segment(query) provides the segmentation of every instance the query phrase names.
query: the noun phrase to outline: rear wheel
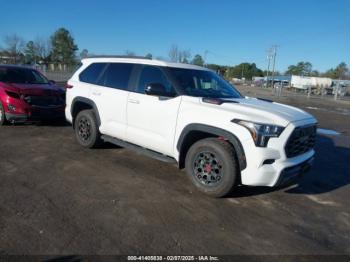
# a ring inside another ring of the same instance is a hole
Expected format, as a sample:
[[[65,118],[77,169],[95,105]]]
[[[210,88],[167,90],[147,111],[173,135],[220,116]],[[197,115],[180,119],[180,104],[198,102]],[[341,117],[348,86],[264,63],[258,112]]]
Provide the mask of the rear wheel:
[[[99,146],[102,142],[100,137],[101,135],[98,129],[98,127],[95,115],[93,111],[94,110],[82,110],[84,111],[79,112],[75,119],[74,125],[75,127],[75,132],[76,138],[80,145],[87,148],[93,148]]]
[[[2,104],[0,101],[0,126],[5,125],[7,122],[4,109]]]
[[[238,179],[238,171],[236,157],[234,149],[232,145],[225,141],[220,140],[216,138],[208,138],[199,141],[192,145],[187,154],[186,157],[185,169],[188,176],[197,189],[204,193],[213,197],[223,197],[229,193],[237,183]]]

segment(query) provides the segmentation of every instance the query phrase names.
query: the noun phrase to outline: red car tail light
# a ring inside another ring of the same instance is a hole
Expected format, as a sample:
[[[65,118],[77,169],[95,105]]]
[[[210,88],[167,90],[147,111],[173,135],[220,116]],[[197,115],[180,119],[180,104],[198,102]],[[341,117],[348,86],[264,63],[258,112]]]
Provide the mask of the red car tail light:
[[[10,91],[7,90],[5,91],[7,95],[13,98],[20,99],[20,95],[17,93]]]
[[[70,89],[73,88],[73,85],[69,85],[68,82],[65,86],[66,89]]]

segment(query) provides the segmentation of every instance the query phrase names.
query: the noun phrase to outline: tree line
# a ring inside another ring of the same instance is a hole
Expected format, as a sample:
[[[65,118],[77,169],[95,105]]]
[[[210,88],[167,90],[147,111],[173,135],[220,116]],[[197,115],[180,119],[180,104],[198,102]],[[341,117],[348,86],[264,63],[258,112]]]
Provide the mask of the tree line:
[[[25,42],[24,39],[16,34],[5,36],[3,40],[4,46],[0,51],[0,56],[5,59],[10,63],[19,64],[34,64],[41,63],[39,64],[57,63],[67,65],[73,65],[77,63],[76,52],[78,48],[70,32],[64,28],[59,28],[48,38],[38,38]]]
[[[350,77],[350,72],[348,67],[346,63],[342,62],[334,68],[332,68],[322,73],[316,70],[313,70],[313,65],[309,62],[305,62],[301,61],[303,62],[299,62],[295,65],[290,65],[285,73],[287,75],[294,75],[309,76],[324,77],[328,77],[334,79],[349,79]]]
[[[218,72],[222,75],[229,79],[235,78],[251,80],[253,76],[260,77],[271,75],[271,71],[263,70],[257,67],[255,63],[249,63],[245,62],[234,66],[213,64],[206,64],[204,59],[200,54],[196,54],[191,60],[191,54],[190,50],[185,49],[181,49],[176,45],[174,45],[170,48],[168,56],[170,61],[174,62],[189,63],[194,64],[200,66],[204,66]],[[345,62],[342,62],[334,68],[332,68],[322,73],[316,70],[314,70],[312,64],[309,62],[305,62],[301,61],[294,65],[290,65],[285,72],[274,71],[274,76],[283,75],[315,76],[320,77],[328,77],[334,79],[350,79],[350,71]]]
[[[20,64],[58,64],[70,66],[74,66],[82,59],[93,55],[85,48],[77,55],[78,47],[71,33],[66,28],[59,28],[48,38],[38,38],[25,42],[22,37],[15,34],[5,36],[3,40],[4,45],[0,50],[0,58],[6,58],[9,63]],[[253,76],[267,76],[268,72],[257,67],[255,63],[241,63],[235,66],[212,64],[207,64],[204,57],[200,54],[196,54],[192,57],[190,49],[181,49],[175,44],[170,47],[168,54],[168,58],[156,57],[157,59],[166,60],[173,62],[188,63],[200,66],[204,66],[220,73],[228,79],[237,78],[244,78],[250,81]],[[346,79],[350,78],[350,73],[346,63],[342,62],[337,66],[322,73],[313,69],[312,63],[302,61],[294,65],[290,65],[284,75],[316,76],[329,77],[335,79],[339,78]],[[124,54],[130,56],[137,55],[132,51],[126,50]],[[153,55],[149,52],[145,57],[152,59]],[[281,75],[281,72],[276,71],[274,75]]]

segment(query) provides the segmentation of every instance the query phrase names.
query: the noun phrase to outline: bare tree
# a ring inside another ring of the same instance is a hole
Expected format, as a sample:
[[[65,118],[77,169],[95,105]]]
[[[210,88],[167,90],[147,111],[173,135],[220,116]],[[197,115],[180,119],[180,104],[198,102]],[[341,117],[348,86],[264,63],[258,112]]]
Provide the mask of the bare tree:
[[[126,56],[135,56],[135,52],[128,50],[126,50],[125,53]]]
[[[11,34],[13,35],[8,35],[4,37],[4,42],[6,46],[5,49],[12,58],[13,58],[15,64],[16,63],[17,63],[19,56],[23,53],[24,45],[24,40],[16,34]]]
[[[83,59],[88,57],[89,55],[89,53],[87,49],[83,49],[80,53],[79,55],[80,59]]]
[[[35,49],[37,53],[37,55],[42,61],[46,62],[48,59],[52,49],[51,42],[49,39],[41,38],[42,37],[37,37],[34,42]]]
[[[170,61],[172,62],[189,63],[191,57],[191,53],[190,50],[182,50],[176,45],[172,45],[170,49],[168,54],[169,56]]]
[[[183,50],[179,52],[179,61],[177,62],[184,63],[189,63],[191,58],[191,54],[190,50]]]
[[[179,60],[179,50],[178,46],[174,44],[175,45],[172,45],[170,49],[168,54],[169,56],[170,61],[173,62],[178,62]]]

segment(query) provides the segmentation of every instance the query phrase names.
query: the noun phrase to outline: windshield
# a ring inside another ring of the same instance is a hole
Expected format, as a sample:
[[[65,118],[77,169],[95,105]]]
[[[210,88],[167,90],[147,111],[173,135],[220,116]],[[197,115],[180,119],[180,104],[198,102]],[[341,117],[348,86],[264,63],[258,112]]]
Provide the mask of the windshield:
[[[241,94],[231,85],[217,74],[211,71],[189,69],[177,68],[169,68],[172,74],[186,95],[191,96],[199,97],[218,98],[242,98]]]
[[[0,81],[3,82],[13,83],[26,84],[47,84],[49,83],[47,79],[45,77],[35,70],[31,69],[21,68],[16,68],[0,67]]]

